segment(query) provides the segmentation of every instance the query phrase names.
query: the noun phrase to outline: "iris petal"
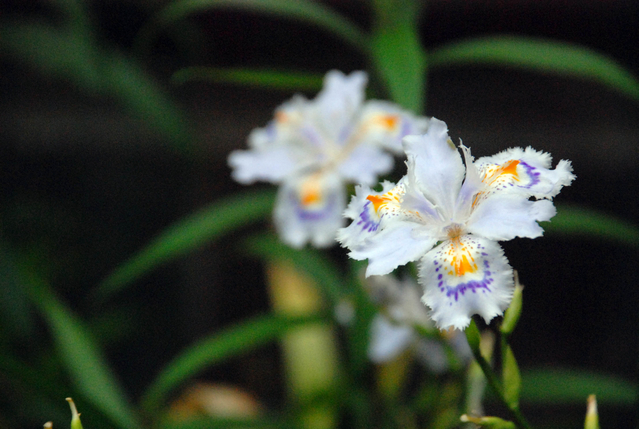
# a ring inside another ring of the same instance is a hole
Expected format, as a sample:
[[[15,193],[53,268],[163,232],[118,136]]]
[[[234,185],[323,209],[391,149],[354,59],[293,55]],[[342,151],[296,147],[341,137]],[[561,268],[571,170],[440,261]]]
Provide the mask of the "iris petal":
[[[513,273],[499,245],[491,240],[466,235],[443,242],[424,256],[420,266],[420,279],[425,288],[422,300],[431,310],[430,315],[440,328],[454,327],[461,330],[467,327],[473,314],[480,314],[487,323],[496,316],[501,315],[510,302],[514,286]]]

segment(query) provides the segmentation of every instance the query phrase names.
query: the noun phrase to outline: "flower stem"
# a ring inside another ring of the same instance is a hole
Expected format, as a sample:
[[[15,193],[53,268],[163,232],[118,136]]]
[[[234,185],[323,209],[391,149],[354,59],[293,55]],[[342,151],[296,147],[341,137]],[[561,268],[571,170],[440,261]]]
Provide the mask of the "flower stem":
[[[486,359],[482,355],[479,346],[479,331],[473,319],[471,320],[471,324],[466,330],[466,335],[474,357],[481,369],[489,385],[502,403],[510,412],[512,420],[513,420],[519,429],[532,429],[532,428],[522,414],[517,406],[512,406],[505,398],[503,388],[499,379]]]

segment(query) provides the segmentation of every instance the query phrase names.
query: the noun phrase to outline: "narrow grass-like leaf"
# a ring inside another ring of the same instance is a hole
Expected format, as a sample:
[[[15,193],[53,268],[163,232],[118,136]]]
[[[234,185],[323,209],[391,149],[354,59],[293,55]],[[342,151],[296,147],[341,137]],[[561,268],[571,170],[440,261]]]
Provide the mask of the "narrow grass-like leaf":
[[[182,84],[192,81],[207,81],[215,83],[220,83],[233,84],[252,87],[294,91],[311,91],[315,92],[321,90],[324,76],[319,74],[287,71],[268,70],[264,70],[240,68],[232,68],[226,69],[207,67],[189,67],[178,71],[172,76],[172,81],[177,84]]]
[[[581,370],[554,368],[550,369],[531,369],[522,371],[521,375],[522,379],[521,401],[541,405],[583,404],[584,400],[591,394],[596,394],[598,404],[635,406],[639,398],[639,391],[637,383],[617,377]]]
[[[101,65],[100,70],[104,95],[114,97],[132,114],[142,119],[149,127],[160,135],[168,139],[181,154],[192,156],[194,150],[187,120],[184,114],[168,96],[134,60],[116,51],[104,51],[100,53]]]
[[[74,84],[82,91],[92,96],[113,97],[133,115],[143,120],[150,128],[169,141],[182,153],[189,154],[193,150],[190,146],[191,141],[185,117],[173,102],[152,80],[135,61],[114,50],[99,47],[83,34],[40,24],[4,23],[0,29],[0,51],[46,75],[69,81]]]
[[[361,284],[353,284],[352,304],[355,308],[355,316],[351,326],[348,327],[349,341],[350,375],[356,379],[364,374],[369,363],[368,352],[370,341],[370,327],[373,319],[377,313],[377,309],[372,303],[368,294],[364,289]]]
[[[100,74],[96,63],[96,59],[90,41],[74,33],[43,24],[30,24],[10,22],[3,22],[0,28],[0,51],[14,59],[27,64],[37,70],[44,75],[51,75],[70,80],[83,90],[95,94],[100,90]]]
[[[141,427],[136,417],[129,405],[123,390],[108,365],[99,347],[79,319],[55,297],[54,293],[46,283],[25,269],[23,280],[28,290],[33,302],[41,313],[52,333],[60,359],[65,365],[78,390],[84,394],[89,401],[120,427],[127,429],[133,429]]]
[[[254,349],[280,337],[294,329],[301,326],[326,320],[320,316],[290,317],[267,315],[244,321],[238,325],[204,339],[192,345],[166,366],[146,391],[142,400],[142,408],[150,413],[155,413],[159,410],[167,396],[170,392],[188,379],[210,366]]]
[[[389,90],[391,99],[406,108],[418,114],[424,110],[424,103],[426,72],[426,56],[420,43],[418,32],[419,2],[400,0],[378,0],[372,3],[375,5],[376,21],[372,37],[372,46],[371,55],[374,63]]]
[[[249,253],[261,258],[279,260],[291,262],[315,281],[322,291],[333,303],[337,302],[348,293],[348,285],[334,264],[317,250],[311,248],[299,249],[294,249],[284,244],[274,234],[261,234],[248,239],[245,243],[245,248]]]
[[[115,293],[153,269],[166,262],[184,255],[200,246],[249,223],[258,221],[265,218],[271,213],[274,199],[274,192],[253,191],[229,197],[213,203],[207,207],[177,222],[164,231],[148,245],[120,266],[99,285],[97,291],[98,298],[104,299]]]
[[[178,0],[171,3],[155,15],[140,32],[135,44],[138,52],[146,48],[161,28],[171,23],[185,18],[190,15],[214,9],[222,8],[240,10],[283,18],[289,18],[315,25],[339,37],[361,52],[366,54],[368,50],[368,39],[366,34],[359,28],[339,14],[320,3],[306,0]]]
[[[563,75],[593,80],[616,90],[629,97],[639,101],[639,82],[635,76],[613,59],[583,46],[553,40],[506,36],[475,38],[451,43],[433,50],[429,56],[429,67],[434,68],[449,67],[463,65],[488,65],[509,66],[533,71]]]
[[[635,247],[639,246],[639,226],[633,224],[603,213],[583,207],[558,205],[557,214],[551,221],[542,223],[542,227],[548,232],[590,237],[609,240]]]

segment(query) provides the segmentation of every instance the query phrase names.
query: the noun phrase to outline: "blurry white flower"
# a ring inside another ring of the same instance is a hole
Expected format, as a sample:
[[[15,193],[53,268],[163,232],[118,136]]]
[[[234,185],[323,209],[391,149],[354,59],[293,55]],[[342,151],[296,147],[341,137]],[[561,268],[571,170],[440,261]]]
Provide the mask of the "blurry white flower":
[[[232,152],[229,157],[233,178],[243,184],[264,181],[280,184],[274,215],[276,227],[283,241],[294,247],[301,247],[310,241],[314,246],[325,247],[334,243],[337,229],[344,225],[342,214],[346,204],[346,193],[343,185],[347,182],[373,185],[380,174],[388,173],[393,167],[393,156],[386,151],[401,153],[401,138],[406,135],[425,132],[428,122],[426,118],[416,117],[391,103],[380,101],[364,101],[364,90],[367,80],[365,72],[354,72],[347,76],[337,71],[331,71],[325,76],[324,87],[314,100],[308,100],[299,95],[277,108],[274,119],[267,127],[254,130],[249,137],[250,150]]]
[[[464,335],[457,335],[456,331],[444,335],[447,345],[445,346],[442,339],[420,337],[416,330],[417,326],[427,331],[434,330],[434,324],[428,315],[428,311],[421,303],[419,299],[420,293],[418,286],[410,277],[401,281],[390,275],[370,277],[366,283],[369,294],[374,302],[384,308],[384,312],[376,315],[373,320],[370,327],[370,339],[368,353],[369,359],[375,363],[382,363],[387,362],[395,358],[407,349],[412,348],[419,361],[423,364],[432,372],[437,374],[445,372],[449,367],[449,357],[446,347],[453,351],[458,359],[463,362],[468,362],[472,356],[471,352]]]
[[[403,142],[407,158],[408,173],[395,185],[385,182],[381,193],[374,193],[366,186],[359,186],[345,213],[354,222],[339,231],[338,238],[342,245],[349,248],[351,257],[358,260],[369,259],[366,276],[388,274],[400,265],[420,259],[419,279],[424,289],[422,300],[431,310],[430,315],[441,330],[451,327],[462,329],[469,325],[472,314],[480,314],[487,322],[507,309],[513,293],[513,273],[497,241],[521,237],[536,238],[544,233],[537,221],[548,221],[556,212],[550,199],[574,179],[570,162],[563,160],[551,171],[551,155],[531,149],[516,148],[474,161],[468,148],[461,146],[464,162],[448,136],[446,123],[433,118],[425,135],[406,137]]]

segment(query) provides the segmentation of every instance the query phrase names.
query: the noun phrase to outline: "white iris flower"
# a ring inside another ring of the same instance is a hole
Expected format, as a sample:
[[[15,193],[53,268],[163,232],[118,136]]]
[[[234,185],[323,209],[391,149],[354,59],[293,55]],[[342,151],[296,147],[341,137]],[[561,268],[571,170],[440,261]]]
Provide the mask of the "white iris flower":
[[[274,213],[275,224],[282,240],[293,247],[303,247],[308,241],[319,248],[334,244],[337,230],[344,225],[342,213],[346,205],[345,182],[373,185],[380,174],[388,173],[392,169],[394,158],[386,150],[399,154],[402,150],[401,140],[404,135],[422,133],[427,129],[427,118],[416,117],[391,103],[380,101],[364,101],[364,91],[368,76],[363,71],[354,72],[347,76],[337,71],[331,71],[325,76],[324,87],[314,100],[308,100],[299,95],[282,105],[276,110],[274,119],[267,127],[254,130],[249,137],[250,150],[232,152],[229,157],[233,178],[244,185],[263,180],[280,185]]]
[[[510,302],[514,288],[513,273],[497,241],[523,237],[534,238],[543,235],[543,230],[537,222],[550,220],[556,212],[551,199],[574,179],[570,162],[563,160],[551,170],[551,155],[531,149],[512,148],[493,156],[473,160],[468,148],[460,145],[464,160],[449,138],[446,123],[433,118],[425,135],[404,137],[403,143],[407,158],[407,174],[395,185],[386,181],[380,194],[360,185],[344,214],[354,222],[338,232],[338,240],[350,250],[350,256],[358,260],[369,259],[366,276],[388,274],[400,265],[419,260],[419,280],[424,289],[422,300],[430,309],[430,315],[440,329],[467,327],[473,314],[479,314],[488,322],[494,317],[502,314]]]

